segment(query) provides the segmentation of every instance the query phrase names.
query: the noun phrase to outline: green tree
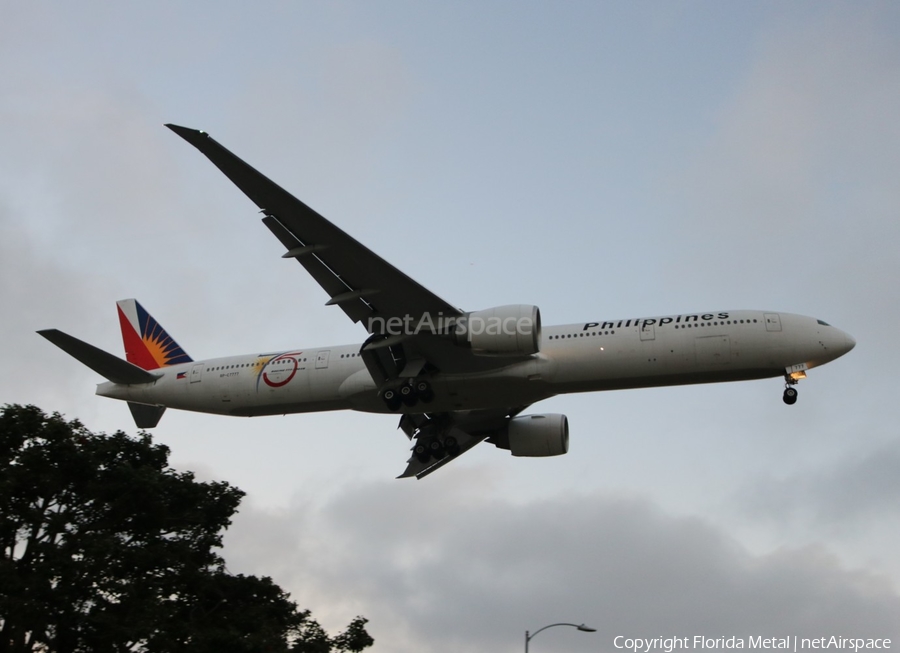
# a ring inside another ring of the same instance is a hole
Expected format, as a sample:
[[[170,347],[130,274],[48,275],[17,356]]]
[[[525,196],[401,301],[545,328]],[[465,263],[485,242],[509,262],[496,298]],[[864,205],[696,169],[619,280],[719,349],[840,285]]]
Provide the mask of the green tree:
[[[358,616],[342,634],[331,637],[269,578],[228,574],[217,550],[244,493],[224,482],[198,482],[190,472],[180,472],[168,467],[169,448],[153,443],[149,434],[96,434],[58,414],[47,415],[34,406],[7,405],[0,410],[0,652],[51,651],[55,653],[110,652],[298,651],[308,653],[364,650],[374,642],[365,630],[366,620]]]

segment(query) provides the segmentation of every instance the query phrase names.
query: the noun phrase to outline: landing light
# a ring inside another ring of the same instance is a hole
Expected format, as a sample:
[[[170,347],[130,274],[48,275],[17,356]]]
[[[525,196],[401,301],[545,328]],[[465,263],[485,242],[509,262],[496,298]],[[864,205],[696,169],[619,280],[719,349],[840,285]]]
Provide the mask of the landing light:
[[[789,378],[796,381],[798,380],[807,378],[807,375],[805,371],[797,371],[790,373]]]

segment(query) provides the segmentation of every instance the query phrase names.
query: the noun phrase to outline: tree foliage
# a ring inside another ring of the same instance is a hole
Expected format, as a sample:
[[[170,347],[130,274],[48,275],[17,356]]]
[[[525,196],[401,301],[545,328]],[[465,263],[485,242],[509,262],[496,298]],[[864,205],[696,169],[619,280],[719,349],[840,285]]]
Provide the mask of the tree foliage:
[[[51,651],[60,653],[138,651],[297,651],[308,653],[363,650],[374,642],[365,630],[366,620],[358,616],[342,634],[332,637],[269,578],[229,574],[216,550],[221,547],[224,532],[244,493],[224,482],[198,482],[190,472],[180,472],[168,467],[169,448],[153,443],[149,433],[132,437],[120,431],[110,435],[92,433],[77,421],[66,421],[60,414],[47,415],[34,406],[7,405],[0,410],[0,651]]]

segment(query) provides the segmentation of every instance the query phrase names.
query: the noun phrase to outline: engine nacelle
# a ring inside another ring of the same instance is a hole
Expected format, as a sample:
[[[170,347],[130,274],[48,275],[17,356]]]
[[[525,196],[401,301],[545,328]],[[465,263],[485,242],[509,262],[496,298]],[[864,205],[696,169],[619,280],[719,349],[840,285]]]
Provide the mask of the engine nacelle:
[[[469,313],[456,321],[454,333],[457,342],[468,344],[475,354],[501,356],[508,355],[530,355],[540,351],[541,323],[539,307],[528,305],[507,305]]]
[[[537,457],[561,455],[567,453],[569,445],[569,434],[567,416],[560,414],[544,414],[538,415],[517,416],[511,419],[508,425],[508,436],[509,448],[513,456]]]

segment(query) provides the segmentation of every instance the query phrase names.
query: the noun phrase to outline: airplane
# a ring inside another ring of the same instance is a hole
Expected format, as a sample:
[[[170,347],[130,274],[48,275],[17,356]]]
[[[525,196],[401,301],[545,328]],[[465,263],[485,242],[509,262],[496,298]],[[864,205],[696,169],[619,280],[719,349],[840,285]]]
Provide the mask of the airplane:
[[[264,224],[286,248],[282,258],[297,260],[329,296],[326,306],[338,306],[354,323],[363,323],[368,335],[362,343],[295,349],[199,360],[192,359],[138,301],[130,299],[117,302],[126,359],[122,359],[53,328],[38,333],[108,380],[97,387],[97,395],[127,401],[138,428],[155,428],[166,408],[247,417],[347,409],[400,415],[399,427],[411,441],[411,454],[401,478],[423,478],[484,440],[516,456],[537,457],[566,454],[569,448],[569,421],[563,414],[523,414],[530,405],[560,394],[784,377],[783,401],[790,406],[797,401],[796,384],[812,369],[848,353],[857,344],[849,334],[816,318],[776,311],[726,310],[543,326],[538,306],[510,305],[467,312],[436,296],[232,153],[202,131],[170,124],[166,126],[200,151],[259,207]]]

